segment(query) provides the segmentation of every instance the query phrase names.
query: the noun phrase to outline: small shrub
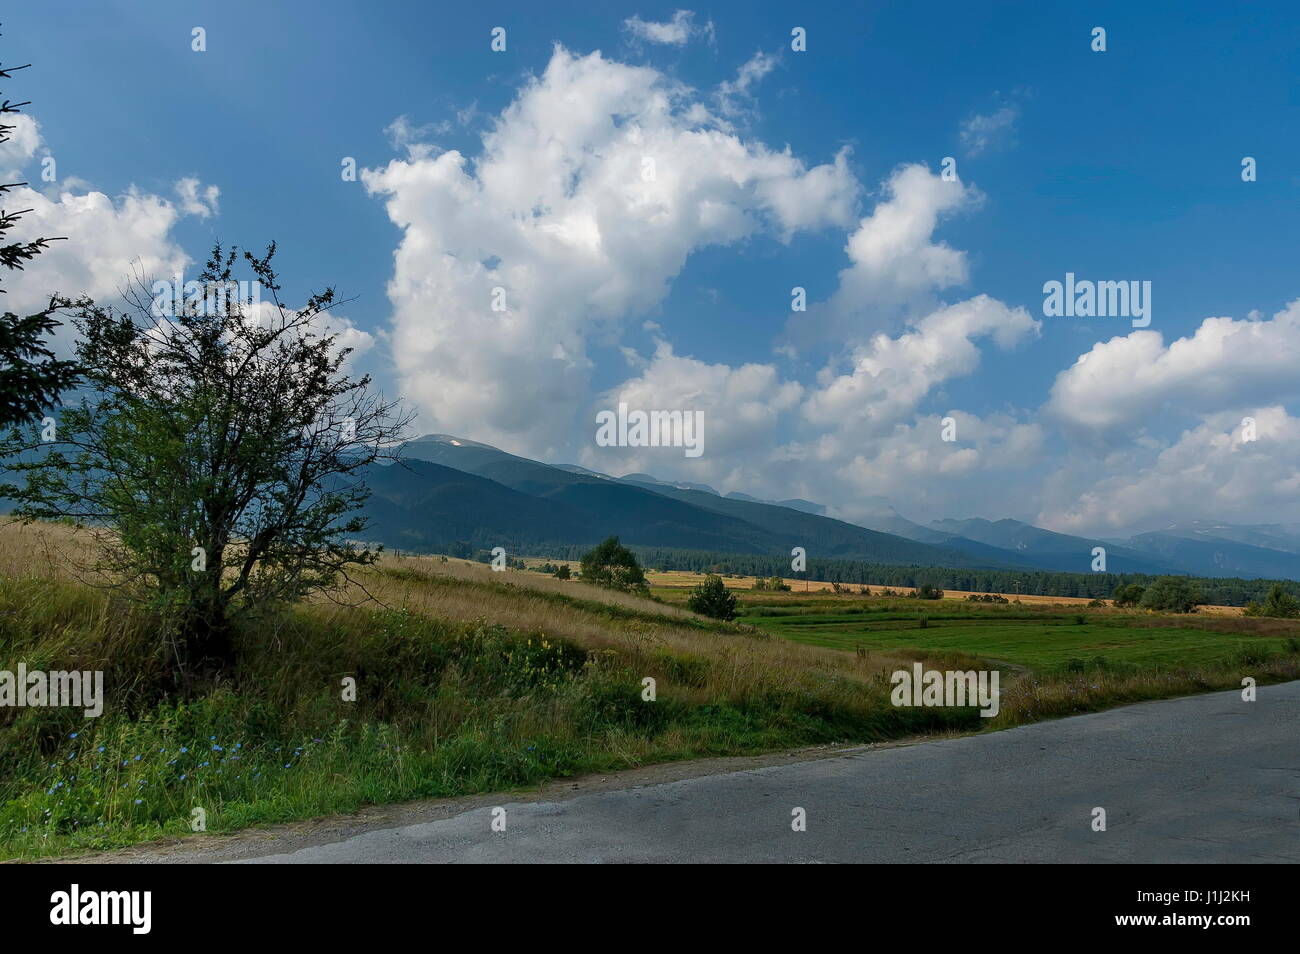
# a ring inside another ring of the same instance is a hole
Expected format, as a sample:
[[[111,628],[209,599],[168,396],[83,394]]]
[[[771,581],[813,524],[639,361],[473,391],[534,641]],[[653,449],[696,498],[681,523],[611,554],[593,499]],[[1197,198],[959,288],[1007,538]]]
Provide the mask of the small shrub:
[[[1281,584],[1274,583],[1268,592],[1263,602],[1253,601],[1248,604],[1244,615],[1254,617],[1289,618],[1300,618],[1300,600],[1284,589]]]
[[[620,543],[618,536],[611,536],[583,556],[581,562],[582,580],[612,589],[637,592],[649,592],[643,571],[634,554]]]
[[[714,575],[709,575],[704,582],[695,588],[688,598],[688,606],[694,612],[720,620],[729,621],[735,618],[737,597],[728,591],[721,577]]]

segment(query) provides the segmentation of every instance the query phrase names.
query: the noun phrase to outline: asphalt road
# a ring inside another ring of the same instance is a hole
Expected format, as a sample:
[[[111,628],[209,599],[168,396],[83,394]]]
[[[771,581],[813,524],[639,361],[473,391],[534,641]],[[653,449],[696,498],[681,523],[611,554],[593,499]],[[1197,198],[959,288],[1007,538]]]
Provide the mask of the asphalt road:
[[[779,862],[1300,862],[1300,681],[1260,688],[1253,704],[1234,691],[1148,703],[982,735],[864,751],[834,757],[548,801],[502,803],[506,831],[493,831],[494,807],[480,807],[443,820],[366,832],[338,841],[250,859],[244,863]],[[1106,811],[1106,831],[1093,831],[1093,809]],[[791,829],[796,807],[806,811],[806,831]]]

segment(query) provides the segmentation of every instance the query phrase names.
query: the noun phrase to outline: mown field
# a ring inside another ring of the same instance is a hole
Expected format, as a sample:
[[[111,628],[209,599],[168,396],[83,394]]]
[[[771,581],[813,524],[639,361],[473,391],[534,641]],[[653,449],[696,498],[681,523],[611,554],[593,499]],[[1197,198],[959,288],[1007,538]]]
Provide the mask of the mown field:
[[[688,587],[655,587],[650,600],[525,571],[494,572],[484,565],[430,557],[388,557],[334,597],[265,611],[239,627],[239,666],[228,678],[179,698],[166,688],[167,652],[158,619],[79,579],[86,545],[64,527],[0,525],[0,668],[99,669],[105,672],[105,712],[97,720],[58,708],[0,708],[0,857],[29,858],[190,834],[195,809],[202,809],[208,833],[353,810],[366,804],[524,788],[547,779],[685,758],[992,729],[1148,698],[1239,686],[1245,674],[1264,682],[1300,678],[1300,626],[1293,621],[1170,616],[1046,605],[999,605],[826,594],[739,592],[743,614],[734,624],[704,619],[685,610]],[[1001,712],[983,720],[976,709],[896,708],[889,701],[889,673],[918,659],[936,668],[997,668],[1003,672]],[[356,699],[345,699],[344,680],[355,680]],[[646,699],[645,679],[654,679],[654,700]]]
[[[895,650],[920,649],[966,653],[993,661],[1047,670],[1061,667],[1130,665],[1139,667],[1174,666],[1191,660],[1218,665],[1253,651],[1282,652],[1289,647],[1284,637],[1232,634],[1191,627],[1156,627],[1137,616],[1088,614],[1076,611],[1024,614],[1002,609],[990,615],[925,607],[870,606],[846,611],[834,606],[817,613],[782,615],[747,615],[743,618],[769,633],[808,644],[841,649]]]

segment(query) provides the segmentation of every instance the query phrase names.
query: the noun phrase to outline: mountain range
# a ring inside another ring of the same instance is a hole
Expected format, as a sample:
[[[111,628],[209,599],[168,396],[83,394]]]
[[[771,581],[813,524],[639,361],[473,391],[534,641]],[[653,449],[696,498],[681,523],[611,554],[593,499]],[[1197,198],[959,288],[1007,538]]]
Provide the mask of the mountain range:
[[[724,495],[705,484],[664,481],[642,472],[615,477],[574,465],[553,465],[512,455],[486,444],[445,434],[432,434],[404,444],[401,463],[369,468],[364,478],[373,492],[366,514],[371,522],[370,538],[396,548],[440,552],[457,543],[484,549],[499,545],[511,552],[545,552],[545,546],[592,545],[612,533],[630,545],[749,554],[788,555],[794,546],[804,547],[809,557],[914,565],[1089,572],[1095,546],[1105,547],[1108,572],[1300,579],[1300,524],[1236,525],[1194,521],[1118,540],[1093,539],[1054,532],[1016,520],[936,519],[925,525],[908,519],[881,500],[868,501],[868,515],[856,523],[828,517],[824,505],[800,499],[770,501],[735,492]]]

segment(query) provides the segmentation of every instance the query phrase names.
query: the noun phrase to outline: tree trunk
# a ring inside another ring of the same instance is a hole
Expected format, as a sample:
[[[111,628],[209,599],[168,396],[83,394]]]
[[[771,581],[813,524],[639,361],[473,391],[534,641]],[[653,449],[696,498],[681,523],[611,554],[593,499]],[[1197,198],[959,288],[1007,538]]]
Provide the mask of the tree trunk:
[[[202,603],[190,606],[179,620],[177,638],[179,653],[179,682],[188,695],[200,685],[223,677],[232,678],[236,657],[232,630],[225,616],[224,607],[219,604]]]

